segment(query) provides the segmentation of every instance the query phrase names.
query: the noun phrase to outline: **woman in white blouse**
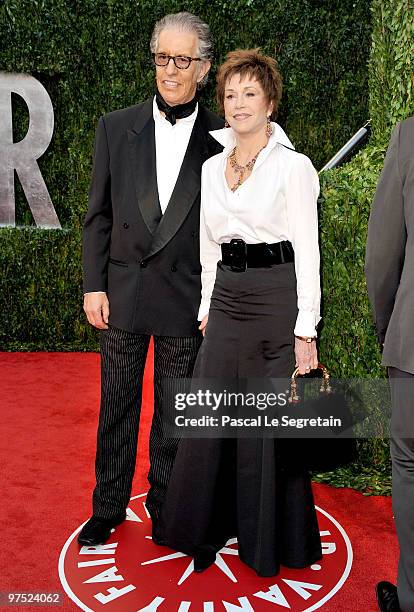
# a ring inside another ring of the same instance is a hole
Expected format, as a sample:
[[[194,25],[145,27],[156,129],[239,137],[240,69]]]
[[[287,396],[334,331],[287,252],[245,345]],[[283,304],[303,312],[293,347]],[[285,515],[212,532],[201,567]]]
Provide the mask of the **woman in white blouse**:
[[[281,79],[275,61],[256,50],[239,50],[229,53],[217,76],[217,100],[229,127],[211,133],[224,147],[224,151],[205,162],[202,173],[200,248],[202,268],[202,297],[199,313],[200,327],[205,337],[196,362],[194,377],[223,379],[288,378],[297,364],[302,374],[317,367],[316,328],[319,321],[320,296],[317,203],[319,188],[318,176],[310,160],[296,151],[280,126],[270,120],[276,115],[282,91]],[[307,567],[321,558],[321,546],[309,475],[303,469],[289,469],[289,457],[283,456],[277,439],[216,439],[181,440],[169,487],[163,514],[165,542],[171,547],[194,556],[194,571],[202,571],[214,562],[216,554],[229,538],[238,536],[239,558],[263,576],[277,575],[281,564],[293,568]]]

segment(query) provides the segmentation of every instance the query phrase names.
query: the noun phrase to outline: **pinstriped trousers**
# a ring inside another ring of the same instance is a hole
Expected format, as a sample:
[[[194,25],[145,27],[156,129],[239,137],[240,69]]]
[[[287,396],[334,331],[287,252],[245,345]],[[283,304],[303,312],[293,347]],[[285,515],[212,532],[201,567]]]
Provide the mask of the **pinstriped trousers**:
[[[95,516],[110,519],[124,511],[129,502],[135,468],[144,368],[151,335],[137,334],[111,327],[101,332],[100,340],[101,352],[101,399],[95,468],[96,474],[96,486],[93,493],[93,512]],[[172,469],[179,440],[163,437],[162,394],[162,378],[187,378],[191,375],[201,341],[201,335],[193,337],[174,337],[154,336],[154,413],[149,440],[150,467],[148,478],[150,486],[146,504],[154,524],[158,520]]]

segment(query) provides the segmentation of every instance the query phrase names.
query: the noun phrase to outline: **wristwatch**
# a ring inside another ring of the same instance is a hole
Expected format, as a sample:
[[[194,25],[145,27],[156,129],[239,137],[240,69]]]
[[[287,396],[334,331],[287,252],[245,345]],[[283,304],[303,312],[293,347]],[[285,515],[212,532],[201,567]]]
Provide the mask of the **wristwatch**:
[[[298,336],[294,336],[297,338],[303,341],[306,341],[307,343],[311,343],[311,342],[316,340],[316,337],[310,337]]]

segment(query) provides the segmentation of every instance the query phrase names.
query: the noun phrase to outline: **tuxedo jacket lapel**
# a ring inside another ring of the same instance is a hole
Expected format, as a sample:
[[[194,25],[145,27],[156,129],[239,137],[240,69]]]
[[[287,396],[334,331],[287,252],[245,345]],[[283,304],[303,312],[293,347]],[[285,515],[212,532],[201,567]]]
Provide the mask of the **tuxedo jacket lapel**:
[[[156,171],[155,127],[152,112],[152,100],[141,109],[136,122],[133,128],[127,132],[129,147],[129,155],[131,163],[131,170],[135,185],[135,189],[138,205],[142,216],[147,227],[151,234],[155,233],[162,215],[159,200]]]
[[[200,108],[196,119],[184,159],[172,194],[169,203],[156,231],[147,257],[152,256],[164,247],[176,233],[186,218],[200,192],[201,170],[202,165],[209,155],[208,135],[203,125],[203,118],[202,109]],[[215,146],[213,141],[210,146]]]

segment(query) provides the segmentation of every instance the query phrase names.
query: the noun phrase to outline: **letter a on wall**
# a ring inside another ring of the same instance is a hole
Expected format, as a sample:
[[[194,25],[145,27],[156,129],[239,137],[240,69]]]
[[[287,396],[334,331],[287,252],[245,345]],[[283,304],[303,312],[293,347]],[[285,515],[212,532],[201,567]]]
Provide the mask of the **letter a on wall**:
[[[53,108],[49,95],[41,83],[30,75],[0,72],[0,227],[15,226],[15,205],[14,170],[17,173],[37,226],[44,228],[60,228],[61,226],[36,160],[48,149],[53,134],[54,122]],[[29,126],[26,136],[19,142],[13,143],[12,103],[11,98],[13,92],[23,98],[29,110]]]

